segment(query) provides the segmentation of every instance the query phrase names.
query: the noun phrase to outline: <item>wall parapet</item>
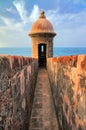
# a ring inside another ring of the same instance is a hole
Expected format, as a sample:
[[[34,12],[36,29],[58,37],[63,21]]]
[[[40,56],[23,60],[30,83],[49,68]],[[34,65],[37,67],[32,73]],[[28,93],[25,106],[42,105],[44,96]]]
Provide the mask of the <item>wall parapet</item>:
[[[62,130],[85,130],[86,126],[86,55],[80,55],[76,56],[65,56],[61,57],[49,58],[47,60],[47,68],[51,85],[52,92],[53,96],[54,103],[55,105],[56,113],[59,124],[59,129]]]
[[[35,59],[29,57],[15,56],[0,56],[0,130],[24,130],[28,129],[30,116],[32,107],[33,100],[34,94],[35,84],[38,71],[38,61]]]

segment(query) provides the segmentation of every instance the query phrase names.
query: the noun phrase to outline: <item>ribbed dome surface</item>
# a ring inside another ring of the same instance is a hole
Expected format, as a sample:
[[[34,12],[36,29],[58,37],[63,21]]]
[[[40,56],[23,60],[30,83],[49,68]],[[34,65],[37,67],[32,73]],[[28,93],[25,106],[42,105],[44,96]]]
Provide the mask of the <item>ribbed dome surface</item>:
[[[44,14],[43,10],[40,14],[39,18],[33,25],[30,33],[29,34],[29,35],[34,34],[44,33],[55,34],[52,24],[48,21],[44,15]]]

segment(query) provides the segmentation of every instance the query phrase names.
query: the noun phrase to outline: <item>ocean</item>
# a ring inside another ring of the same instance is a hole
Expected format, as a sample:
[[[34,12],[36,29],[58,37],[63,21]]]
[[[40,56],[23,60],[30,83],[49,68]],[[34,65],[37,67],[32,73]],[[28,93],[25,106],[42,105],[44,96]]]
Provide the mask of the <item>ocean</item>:
[[[54,57],[59,56],[75,55],[82,54],[86,54],[86,47],[82,48],[78,47],[54,47],[53,51],[54,53]],[[0,54],[14,55],[23,56],[27,56],[31,57],[32,53],[31,48],[0,48]]]

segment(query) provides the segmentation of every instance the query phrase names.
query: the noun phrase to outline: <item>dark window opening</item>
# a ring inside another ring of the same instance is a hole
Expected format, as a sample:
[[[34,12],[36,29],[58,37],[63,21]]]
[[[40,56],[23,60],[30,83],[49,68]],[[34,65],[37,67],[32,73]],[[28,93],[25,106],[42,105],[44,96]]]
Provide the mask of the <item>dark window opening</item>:
[[[46,44],[39,44],[38,47],[38,59],[39,67],[46,67]]]

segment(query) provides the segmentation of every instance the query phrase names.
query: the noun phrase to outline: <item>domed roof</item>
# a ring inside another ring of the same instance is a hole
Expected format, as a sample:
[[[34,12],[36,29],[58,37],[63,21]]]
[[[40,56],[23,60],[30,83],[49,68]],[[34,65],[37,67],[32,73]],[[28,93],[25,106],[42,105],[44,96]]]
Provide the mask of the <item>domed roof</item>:
[[[44,33],[56,35],[56,33],[55,33],[52,25],[46,18],[44,14],[44,12],[43,10],[40,14],[39,19],[36,21],[35,21],[29,34],[30,35],[34,34],[38,34],[42,33],[43,34]]]

